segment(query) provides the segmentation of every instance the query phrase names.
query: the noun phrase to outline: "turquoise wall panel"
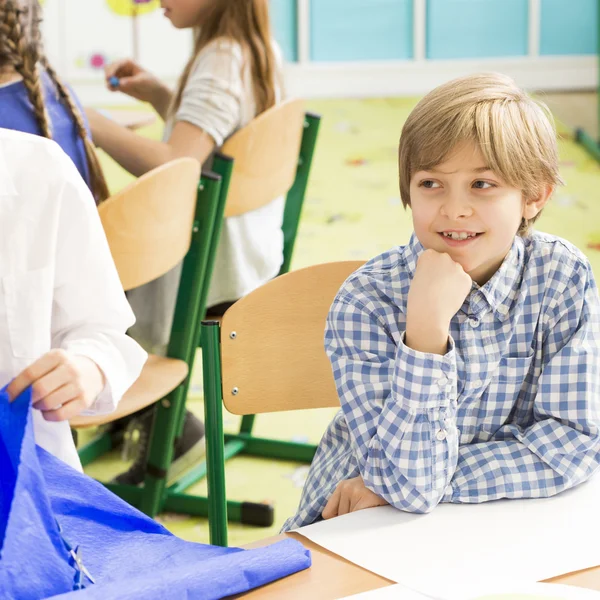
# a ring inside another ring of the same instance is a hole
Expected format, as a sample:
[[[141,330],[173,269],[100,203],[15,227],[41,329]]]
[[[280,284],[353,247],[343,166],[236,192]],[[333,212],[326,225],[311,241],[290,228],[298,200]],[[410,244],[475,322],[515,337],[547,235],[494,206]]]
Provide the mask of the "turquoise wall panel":
[[[434,59],[475,58],[522,56],[528,54],[528,0],[427,0],[427,57]]]
[[[398,60],[413,58],[413,11],[412,0],[311,0],[310,9],[311,41],[311,60],[322,61]]]
[[[284,56],[287,61],[293,62],[297,61],[298,57],[297,22],[297,0],[270,0],[270,9],[273,32],[275,38],[281,46]]]
[[[540,54],[548,55],[596,54],[598,42],[597,36],[598,0],[542,0],[541,7],[542,12],[541,25]]]

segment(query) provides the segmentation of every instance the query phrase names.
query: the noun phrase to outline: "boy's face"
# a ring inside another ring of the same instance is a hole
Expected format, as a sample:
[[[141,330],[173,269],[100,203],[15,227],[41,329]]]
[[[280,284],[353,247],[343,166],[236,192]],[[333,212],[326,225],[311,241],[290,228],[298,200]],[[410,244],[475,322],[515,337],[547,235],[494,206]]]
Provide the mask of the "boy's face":
[[[497,175],[489,169],[477,145],[473,143],[464,143],[457,146],[447,160],[428,171],[417,171],[410,180],[410,193],[414,230],[420,242],[426,248],[449,254],[480,286],[488,281],[500,266],[510,249],[523,217],[530,219],[538,213],[547,199],[525,204],[521,190],[508,185]]]

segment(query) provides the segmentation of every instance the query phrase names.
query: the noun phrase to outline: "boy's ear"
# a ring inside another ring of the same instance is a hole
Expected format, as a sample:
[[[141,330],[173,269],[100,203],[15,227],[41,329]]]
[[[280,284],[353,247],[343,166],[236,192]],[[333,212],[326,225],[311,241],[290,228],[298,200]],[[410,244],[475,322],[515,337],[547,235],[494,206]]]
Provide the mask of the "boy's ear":
[[[554,186],[548,185],[549,186],[544,186],[538,196],[530,199],[524,203],[523,216],[525,219],[529,220],[537,216],[547,203],[551,196],[554,190]]]

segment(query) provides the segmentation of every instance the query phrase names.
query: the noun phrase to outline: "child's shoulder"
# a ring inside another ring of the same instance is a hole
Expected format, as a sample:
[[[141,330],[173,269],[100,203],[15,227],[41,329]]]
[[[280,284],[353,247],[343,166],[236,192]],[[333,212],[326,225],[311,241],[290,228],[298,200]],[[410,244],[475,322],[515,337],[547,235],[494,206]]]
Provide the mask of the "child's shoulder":
[[[5,152],[7,158],[9,158],[16,152],[26,152],[39,154],[42,157],[47,156],[54,157],[54,159],[62,153],[60,147],[53,140],[37,135],[23,132],[19,130],[0,128],[0,144]]]
[[[404,255],[406,247],[402,246],[397,246],[369,260],[350,275],[345,281],[337,294],[336,299],[347,302],[357,302],[366,306],[374,301],[380,303],[391,304],[406,296],[410,282]]]
[[[524,238],[525,258],[526,265],[530,268],[538,271],[542,271],[548,274],[557,272],[567,274],[583,270],[591,270],[588,259],[582,251],[570,242],[560,237],[545,233],[536,231]]]
[[[31,174],[34,168],[36,177],[44,176],[48,181],[64,174],[60,166],[70,164],[70,160],[60,146],[53,140],[38,135],[15,130],[0,128],[0,148],[2,152],[3,160],[11,166],[12,172],[17,172],[24,169]]]
[[[18,195],[21,191],[32,190],[32,186],[47,193],[36,195],[28,194],[29,200],[50,196],[53,189],[64,184],[65,180],[74,177],[73,172],[77,172],[70,159],[56,142],[38,135],[8,129],[0,128],[0,168],[2,172],[7,171],[7,176],[15,187]]]
[[[232,38],[224,37],[218,37],[205,44],[200,51],[196,59],[196,65],[200,64],[203,62],[218,59],[230,61],[242,61],[244,55],[242,47],[240,43]]]

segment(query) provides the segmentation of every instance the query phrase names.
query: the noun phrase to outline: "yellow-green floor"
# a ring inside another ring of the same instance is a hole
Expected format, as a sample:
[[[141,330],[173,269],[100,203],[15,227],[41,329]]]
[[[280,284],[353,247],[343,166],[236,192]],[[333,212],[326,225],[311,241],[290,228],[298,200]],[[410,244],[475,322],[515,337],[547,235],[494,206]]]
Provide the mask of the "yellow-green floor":
[[[402,124],[417,100],[400,98],[394,99],[314,101],[308,107],[324,116],[294,258],[294,268],[325,261],[344,259],[367,259],[394,245],[406,243],[411,231],[410,214],[404,211],[400,202],[397,178],[397,144]],[[539,229],[567,238],[581,248],[591,260],[596,276],[600,276],[600,167],[575,144],[566,128],[561,128],[562,138],[560,143],[561,171],[567,185],[558,191],[537,224]],[[270,500],[275,504],[276,522],[270,530],[231,524],[230,529],[230,545],[240,545],[277,533],[284,520],[295,510],[307,469],[304,465],[240,457],[227,463],[227,488],[232,499],[254,501]],[[331,409],[295,414],[277,414],[256,418],[257,435],[317,443],[332,414]],[[173,532],[188,540],[207,542],[208,534],[205,520],[165,514],[159,518]],[[96,462],[85,470],[88,474],[105,479],[125,468],[115,454]],[[131,178],[103,156],[112,191],[121,189]],[[201,416],[201,374],[198,367],[194,374],[190,408]],[[161,135],[159,123],[141,132],[154,137]],[[238,421],[229,415],[225,424],[226,429],[234,429]],[[191,490],[206,492],[202,482]]]

